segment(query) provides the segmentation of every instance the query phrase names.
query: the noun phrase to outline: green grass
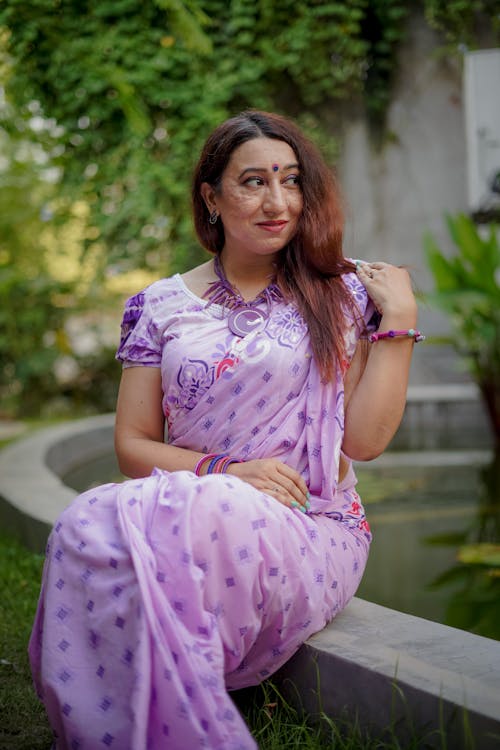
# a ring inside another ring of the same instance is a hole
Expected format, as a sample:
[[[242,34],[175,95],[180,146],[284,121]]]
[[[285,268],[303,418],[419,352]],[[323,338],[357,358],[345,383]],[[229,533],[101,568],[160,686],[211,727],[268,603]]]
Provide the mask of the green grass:
[[[51,732],[42,706],[35,695],[32,683],[27,653],[27,647],[36,606],[44,556],[30,552],[21,544],[0,534],[0,750],[48,750],[51,746]],[[235,695],[237,704],[245,717],[261,750],[404,750],[402,746],[389,729],[383,738],[371,737],[354,722],[333,721],[325,716],[313,723],[287,703],[273,684],[269,682]],[[416,750],[425,746],[416,737],[403,745],[405,750]]]
[[[283,697],[279,689],[269,681],[259,686],[241,708],[244,715],[261,750],[421,750],[427,745],[422,735],[408,730],[403,745],[400,741],[390,726],[380,737],[371,735],[356,722],[348,719],[333,719],[323,713],[316,717],[314,721],[290,705]]]
[[[51,732],[42,706],[38,700],[33,689],[27,653],[27,646],[38,597],[43,557],[29,552],[17,542],[0,537],[0,749],[5,750],[48,750],[51,745]]]

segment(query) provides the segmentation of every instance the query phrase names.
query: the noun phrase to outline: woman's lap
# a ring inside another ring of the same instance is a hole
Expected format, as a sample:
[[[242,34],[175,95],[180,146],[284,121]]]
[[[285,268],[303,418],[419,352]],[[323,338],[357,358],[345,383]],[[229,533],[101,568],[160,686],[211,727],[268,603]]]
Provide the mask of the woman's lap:
[[[322,628],[348,602],[358,586],[367,556],[367,543],[338,523],[321,516],[310,517],[279,505],[276,501],[229,476],[199,478],[188,472],[154,472],[151,477],[98,488],[83,494],[63,514],[52,532],[40,612],[33,633],[31,648],[33,671],[55,730],[67,741],[60,748],[124,747],[193,747],[250,748],[255,747],[225,690],[256,684],[280,667],[312,633]],[[183,737],[177,746],[171,737]]]

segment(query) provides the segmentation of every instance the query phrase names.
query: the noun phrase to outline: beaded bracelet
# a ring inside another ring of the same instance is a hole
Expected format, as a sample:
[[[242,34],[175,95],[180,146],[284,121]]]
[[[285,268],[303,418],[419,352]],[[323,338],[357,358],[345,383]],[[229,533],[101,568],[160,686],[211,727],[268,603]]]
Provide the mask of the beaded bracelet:
[[[390,330],[383,332],[377,332],[373,333],[368,336],[368,340],[373,343],[379,340],[388,338],[403,337],[413,338],[413,340],[417,343],[425,340],[425,336],[418,330],[410,328],[411,329],[399,330]]]
[[[238,463],[242,462],[240,459],[234,458],[226,454],[206,454],[197,463],[194,469],[194,473],[198,476],[201,476],[201,470],[204,465],[208,463],[206,474],[225,473],[229,465],[233,463]]]

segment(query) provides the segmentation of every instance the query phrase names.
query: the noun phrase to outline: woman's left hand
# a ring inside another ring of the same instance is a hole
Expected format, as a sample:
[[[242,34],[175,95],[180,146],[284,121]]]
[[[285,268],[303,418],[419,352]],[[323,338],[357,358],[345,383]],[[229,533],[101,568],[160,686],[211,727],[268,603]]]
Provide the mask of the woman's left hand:
[[[379,313],[397,319],[401,318],[402,325],[408,316],[412,317],[416,316],[417,307],[412,288],[410,275],[406,269],[383,262],[366,263],[362,262],[357,265],[357,273]]]
[[[378,456],[388,445],[400,423],[404,409],[414,338],[409,335],[396,338],[388,337],[370,345],[366,339],[360,342],[345,379],[345,421],[343,450],[350,458],[360,461],[370,460]],[[357,272],[360,280],[382,317],[379,328],[380,332],[415,329],[417,321],[417,307],[409,275],[406,269],[381,262],[358,263]],[[370,348],[366,357],[366,345]]]

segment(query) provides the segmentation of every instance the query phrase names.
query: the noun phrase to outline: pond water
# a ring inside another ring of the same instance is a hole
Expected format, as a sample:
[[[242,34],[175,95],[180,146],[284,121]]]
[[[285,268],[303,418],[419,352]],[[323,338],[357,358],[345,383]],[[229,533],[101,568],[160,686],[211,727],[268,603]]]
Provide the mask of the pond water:
[[[497,485],[487,482],[493,466],[464,465],[392,468],[372,470],[365,468],[358,470],[358,489],[364,501],[374,537],[366,572],[358,592],[361,597],[398,610],[500,639],[500,546],[500,497],[496,493]],[[496,566],[481,558],[487,545],[496,552]]]
[[[458,465],[381,467],[371,468],[369,464],[357,466],[358,490],[363,500],[374,536],[367,568],[358,593],[360,597],[397,610],[500,639],[500,494],[498,490],[498,459],[490,465],[483,466],[465,461]],[[113,454],[109,452],[90,464],[80,467],[63,477],[64,483],[80,491],[105,482],[122,480]],[[493,565],[481,558],[485,543],[493,554]]]

